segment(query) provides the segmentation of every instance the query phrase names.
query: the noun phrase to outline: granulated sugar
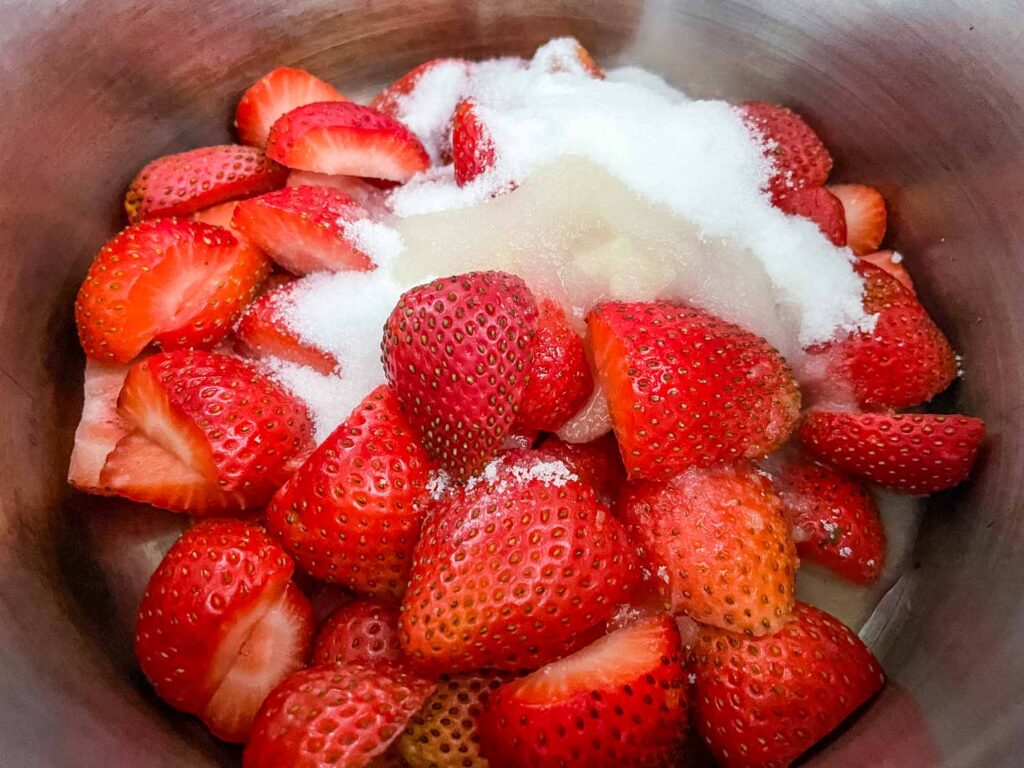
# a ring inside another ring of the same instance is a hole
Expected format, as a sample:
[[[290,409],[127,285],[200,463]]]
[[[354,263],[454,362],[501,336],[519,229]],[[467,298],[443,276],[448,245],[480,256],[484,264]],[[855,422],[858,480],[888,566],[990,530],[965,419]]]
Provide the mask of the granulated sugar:
[[[390,270],[404,248],[401,236],[393,227],[368,219],[361,219],[351,222],[344,222],[346,238],[357,248],[371,258],[377,267]]]

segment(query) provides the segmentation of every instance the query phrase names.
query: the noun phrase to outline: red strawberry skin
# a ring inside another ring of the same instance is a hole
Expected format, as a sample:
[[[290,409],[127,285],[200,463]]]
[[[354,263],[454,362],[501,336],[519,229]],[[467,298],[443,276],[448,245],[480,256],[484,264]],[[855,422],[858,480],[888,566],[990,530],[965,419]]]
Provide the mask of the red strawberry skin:
[[[493,167],[495,163],[495,153],[493,140],[488,129],[478,115],[478,106],[473,99],[465,99],[458,104],[454,114],[452,140],[452,150],[455,178],[458,186],[464,186]]]
[[[471,62],[456,58],[438,58],[426,62],[416,67],[395,81],[374,98],[370,103],[370,107],[385,114],[398,118],[402,99],[407,96],[415,90],[419,82],[425,74],[439,65],[454,63],[461,63],[469,70]]]
[[[360,599],[342,606],[332,613],[318,633],[313,650],[313,663],[320,665],[357,663],[371,665],[381,662],[400,664],[402,660],[398,631],[399,612],[397,606],[377,600]]]
[[[245,144],[261,148],[265,147],[271,127],[281,116],[298,107],[311,103],[331,101],[344,101],[345,97],[333,86],[303,70],[290,67],[279,67],[266,74],[249,88],[242,97],[236,109],[235,125],[240,141]]]
[[[795,427],[800,407],[800,392],[783,358],[763,339],[700,309],[663,302],[641,303],[612,302],[596,306],[588,316],[588,328],[597,370],[603,381],[613,426],[627,471],[631,478],[668,479],[689,466],[707,466],[730,459],[763,457],[783,443]]]
[[[806,218],[816,224],[823,234],[832,244],[841,247],[847,245],[847,226],[842,203],[829,190],[822,187],[806,187],[780,193],[774,201],[776,207],[788,214]]]
[[[885,201],[879,190],[869,186],[857,184],[831,185],[826,189],[842,202],[849,246],[856,256],[863,256],[877,251],[885,236],[887,224],[887,215]]]
[[[954,487],[969,476],[985,434],[985,425],[981,419],[957,415],[858,413],[830,411],[811,411],[805,418],[799,433],[801,440],[816,455],[844,471],[900,493],[918,495],[934,493]]]
[[[133,180],[125,198],[125,209],[131,222],[153,217],[186,216],[222,202],[263,193],[284,186],[288,173],[287,169],[269,159],[260,149],[238,145],[220,145],[192,150],[159,158],[146,165]]]
[[[785,766],[830,732],[880,689],[885,679],[876,660],[855,634],[835,619],[816,608],[798,602],[791,621],[775,635],[751,639],[710,627],[703,627],[692,653],[691,671],[697,677],[693,693],[696,725],[719,763],[726,768],[753,768],[763,766]]]
[[[743,120],[765,145],[765,154],[773,163],[774,171],[769,181],[769,191],[773,200],[790,191],[807,187],[821,187],[827,179],[833,164],[831,156],[819,137],[801,117],[788,108],[763,102],[747,102],[738,107]]]
[[[386,322],[382,347],[385,372],[402,409],[429,454],[455,479],[464,480],[480,470],[497,452],[515,423],[525,390],[525,375],[531,366],[538,308],[531,292],[520,278],[503,272],[476,272],[441,279],[405,292]]]
[[[614,435],[610,433],[600,438],[586,443],[569,443],[552,434],[546,437],[538,447],[538,451],[564,462],[581,480],[594,488],[600,499],[610,502],[617,498],[620,490],[626,479],[626,474]]]
[[[385,385],[369,394],[347,419],[313,453],[274,496],[266,511],[267,525],[306,572],[315,578],[340,584],[359,593],[398,599],[404,591],[425,508],[425,489],[433,465],[399,408],[395,393]]]

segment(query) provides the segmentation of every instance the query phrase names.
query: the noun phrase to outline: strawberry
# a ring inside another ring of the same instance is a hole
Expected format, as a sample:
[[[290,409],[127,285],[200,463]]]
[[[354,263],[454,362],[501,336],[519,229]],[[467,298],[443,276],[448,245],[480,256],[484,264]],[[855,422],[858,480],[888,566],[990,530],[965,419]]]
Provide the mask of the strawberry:
[[[295,274],[304,274],[319,271],[370,270],[374,262],[359,247],[349,232],[350,225],[369,218],[369,213],[349,196],[328,187],[296,186],[282,189],[239,203],[232,218],[233,226],[272,258],[278,265]]]
[[[859,413],[812,410],[804,419],[799,435],[804,444],[817,455],[840,469],[901,493],[920,495],[948,489],[964,481],[969,475],[985,435],[985,425],[981,419],[956,415]]]
[[[774,201],[774,205],[785,213],[805,218],[815,223],[828,240],[838,247],[847,246],[847,224],[845,219],[843,206],[839,199],[828,190],[822,187],[806,187],[780,193]]]
[[[858,184],[831,185],[826,189],[842,203],[846,225],[847,243],[858,257],[877,251],[886,233],[887,217],[885,200],[876,188]]]
[[[379,219],[388,214],[384,191],[375,184],[379,180],[368,180],[353,176],[327,175],[309,171],[293,170],[289,175],[286,187],[308,186],[319,187],[329,187],[349,196],[357,203],[367,210],[373,219]]]
[[[551,40],[537,49],[531,61],[531,67],[547,72],[554,73],[565,72],[575,74],[582,74],[598,79],[604,79],[605,74],[590,54],[575,38],[564,37]]]
[[[403,648],[410,659],[425,668],[449,671],[465,671],[487,666],[508,669],[537,667],[577,647],[629,597],[639,577],[631,546],[622,527],[597,500],[593,490],[576,478],[565,465],[531,451],[504,453],[484,474],[435,505],[427,516],[414,556],[408,591],[403,601],[400,628]]]
[[[785,107],[762,102],[746,102],[738,107],[742,119],[764,145],[764,155],[772,161],[773,171],[768,183],[768,188],[773,200],[790,191],[807,187],[821,187],[827,179],[832,167],[832,159],[827,149],[812,128],[798,115]]]
[[[452,137],[452,150],[455,178],[458,186],[464,186],[493,167],[495,163],[495,153],[493,140],[489,131],[479,116],[477,103],[472,99],[463,99],[457,106],[454,113]]]
[[[769,480],[746,462],[703,469],[692,468],[668,481],[633,481],[627,486],[620,501],[619,513],[640,549],[666,601],[674,612],[687,614],[696,621],[755,636],[776,632],[787,620],[794,601],[796,553],[780,499]]]
[[[240,141],[244,144],[265,148],[271,127],[282,116],[298,107],[317,102],[346,101],[345,97],[333,86],[303,70],[289,67],[279,67],[266,74],[244,93],[236,108],[235,125]]]
[[[256,148],[237,145],[222,145],[201,148],[159,158],[146,165],[136,176],[127,192],[124,205],[130,222],[149,218],[173,216],[186,216],[216,204],[273,190],[284,185],[288,171]]]
[[[396,598],[403,594],[424,512],[423,496],[432,465],[398,406],[398,400],[389,388],[381,385],[364,399],[344,422],[322,443],[271,500],[266,513],[267,525],[306,572],[318,579],[339,583],[359,593]]]
[[[903,255],[891,250],[883,250],[866,254],[859,257],[864,261],[887,272],[890,276],[894,278],[914,296],[916,293],[912,279],[908,271],[903,265]]]
[[[293,674],[267,698],[255,721],[243,758],[243,768],[320,768],[331,765],[347,768],[363,768],[385,753],[413,715],[434,691],[435,684],[412,675],[397,667],[350,665],[317,666]]]
[[[398,636],[398,607],[377,600],[359,599],[340,607],[331,615],[316,637],[313,654],[313,663],[326,665],[357,663],[371,665],[381,662],[400,663],[402,659]]]
[[[519,423],[528,429],[555,432],[587,402],[593,390],[593,379],[582,340],[570,326],[561,307],[549,299],[538,302],[538,322],[533,344],[533,358],[519,410]]]
[[[785,766],[830,732],[880,689],[885,679],[878,662],[854,633],[828,614],[800,602],[794,608],[792,620],[775,635],[757,638],[742,637],[713,627],[703,627],[693,653],[691,671],[697,679],[693,692],[695,723],[720,765],[726,768],[751,768],[763,766]]]
[[[458,675],[442,675],[436,691],[426,702],[421,710],[411,719],[397,742],[400,753],[410,768],[440,768],[451,765],[461,768],[487,768],[488,763],[480,754],[478,722],[494,691],[502,684],[515,678],[511,673],[487,669]]]
[[[128,363],[154,340],[170,349],[185,346],[213,347],[229,330],[234,318],[243,310],[270,269],[266,258],[222,229],[207,224],[175,219],[158,219],[129,226],[107,243],[94,259],[76,298],[75,313],[81,345],[89,357],[113,363]]]
[[[610,433],[602,437],[586,443],[567,443],[555,435],[548,435],[538,447],[538,451],[564,463],[584,482],[592,486],[603,501],[610,502],[618,497],[619,490],[625,481],[626,474],[614,435]]]
[[[386,323],[382,345],[384,369],[402,408],[427,451],[457,480],[465,480],[484,466],[499,450],[503,440],[514,424],[525,388],[525,377],[532,360],[532,343],[537,324],[537,307],[532,294],[520,277],[501,272],[473,272],[421,285],[403,294]]]
[[[570,656],[498,688],[480,722],[481,750],[492,768],[518,768],[522,766],[586,766],[590,768],[634,768],[672,765],[686,733],[686,678],[677,626],[669,616],[642,619],[610,634]]]
[[[783,358],[764,340],[701,309],[663,302],[643,303],[612,302],[599,305],[587,317],[591,346],[609,406],[612,423],[630,478],[668,479],[689,466],[707,466],[727,460],[765,456],[784,442],[795,426],[800,407],[800,392]]]
[[[128,370],[128,366],[107,364],[87,358],[84,375],[83,404],[81,419],[76,429],[73,448],[69,463],[68,482],[77,489],[93,493],[102,493],[100,473],[108,455],[120,440],[128,434],[129,427],[117,412],[116,405],[118,396]]]
[[[869,492],[859,483],[845,474],[825,465],[804,459],[783,462],[772,475],[793,528],[798,556],[803,560],[815,562],[830,569],[843,578],[856,584],[869,585],[877,579],[885,563],[886,535],[876,505]]]
[[[101,473],[101,484],[109,491],[125,497],[175,511],[203,514],[237,511],[263,505],[287,476],[289,460],[309,449],[311,426],[306,408],[281,387],[240,359],[207,352],[182,351],[157,354],[130,367],[116,405],[120,416],[134,430],[112,450]]]
[[[409,129],[392,117],[372,109],[349,102],[323,102],[300,107],[282,116],[271,129],[267,149],[268,156],[288,167],[332,175],[345,175],[378,178],[403,182],[429,167],[429,156],[420,141]]]
[[[220,227],[229,230],[233,236],[238,239],[242,236],[233,228],[232,223],[233,214],[239,202],[237,200],[219,204],[200,210],[192,215],[192,220]]]
[[[333,354],[304,339],[289,323],[287,310],[297,290],[301,290],[303,284],[292,282],[266,293],[254,302],[242,315],[235,329],[235,345],[240,354],[253,359],[275,358],[311,368],[326,376],[338,372],[339,362]]]
[[[160,697],[179,710],[200,716],[217,737],[231,741],[244,741],[261,702],[280,681],[303,665],[309,650],[312,633],[312,612],[309,602],[290,580],[294,564],[281,548],[257,526],[234,520],[205,521],[185,532],[166,555],[150,579],[139,608],[135,645],[140,666]]]
[[[471,62],[456,58],[438,58],[426,62],[418,66],[395,81],[370,101],[370,107],[378,111],[396,118],[401,118],[401,108],[404,98],[414,91],[425,74],[442,65],[455,64],[462,64],[468,72],[472,66]]]

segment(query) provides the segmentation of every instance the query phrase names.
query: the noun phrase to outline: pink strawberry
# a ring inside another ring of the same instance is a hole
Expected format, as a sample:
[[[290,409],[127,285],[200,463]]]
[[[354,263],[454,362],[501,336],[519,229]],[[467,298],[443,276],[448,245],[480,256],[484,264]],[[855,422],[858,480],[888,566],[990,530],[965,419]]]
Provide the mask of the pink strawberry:
[[[289,67],[279,67],[266,74],[245,92],[238,104],[235,117],[235,126],[242,143],[262,148],[266,146],[271,127],[283,115],[298,107],[317,102],[346,101],[345,97],[333,86],[303,70]]]
[[[496,454],[515,421],[525,391],[525,376],[532,362],[532,344],[537,325],[537,308],[533,295],[520,278],[503,272],[477,272],[441,279],[405,292],[386,323],[382,346],[385,371],[402,408],[427,451],[457,480],[465,480],[483,467]]]
[[[316,637],[313,654],[313,663],[326,665],[356,663],[372,665],[380,662],[401,664],[402,656],[399,642],[398,627],[399,612],[396,606],[378,600],[360,599],[342,606],[332,613]]]
[[[831,185],[826,189],[840,200],[843,208],[847,234],[847,243],[856,255],[861,256],[877,251],[886,234],[887,218],[885,200],[876,188],[858,184]]]
[[[594,488],[599,498],[609,503],[617,498],[620,489],[626,479],[626,474],[614,435],[610,433],[600,438],[586,443],[569,443],[552,434],[546,437],[538,447],[538,451],[565,463],[581,480]]]
[[[476,102],[471,99],[465,99],[458,104],[454,113],[452,139],[452,150],[455,179],[459,186],[464,186],[493,167],[495,163],[495,153],[493,140],[488,129],[479,116]]]
[[[774,205],[787,214],[803,217],[815,223],[829,241],[841,247],[847,244],[847,224],[845,219],[843,206],[839,199],[828,190],[822,187],[804,187],[780,193],[774,201]]]
[[[832,159],[827,149],[814,131],[800,116],[785,107],[762,102],[747,102],[738,107],[743,119],[763,143],[765,154],[772,162],[774,171],[769,181],[769,190],[774,201],[782,194],[806,187],[821,187],[827,179],[832,167]]]
[[[914,296],[916,293],[911,276],[903,264],[903,256],[892,250],[883,250],[866,254],[859,257],[864,261],[883,270],[896,280]]]
[[[87,359],[84,373],[83,404],[81,419],[76,429],[73,450],[69,461],[68,482],[77,489],[93,493],[102,493],[100,474],[107,457],[121,439],[127,435],[129,427],[117,412],[117,399],[128,371],[127,366],[102,363],[92,359]]]

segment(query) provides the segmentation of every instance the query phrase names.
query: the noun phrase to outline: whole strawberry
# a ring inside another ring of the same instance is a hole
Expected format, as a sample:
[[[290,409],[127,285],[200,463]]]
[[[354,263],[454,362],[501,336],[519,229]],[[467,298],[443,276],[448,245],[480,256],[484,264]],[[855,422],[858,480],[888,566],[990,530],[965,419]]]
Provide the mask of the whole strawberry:
[[[318,633],[314,644],[313,664],[339,664],[358,663],[372,665],[380,662],[391,663],[401,663],[402,657],[398,634],[398,622],[399,614],[397,606],[374,599],[358,599],[340,607],[332,613]]]
[[[584,443],[571,443],[563,441],[556,435],[549,435],[542,441],[537,450],[565,463],[582,481],[590,484],[598,494],[599,499],[609,504],[616,500],[620,490],[626,479],[626,474],[614,435],[610,433],[597,439]]]
[[[773,171],[769,181],[769,191],[774,199],[781,195],[796,189],[819,187],[825,183],[831,170],[833,161],[825,145],[804,119],[788,108],[764,102],[747,102],[737,107],[744,121],[763,144],[765,156],[771,161]]]
[[[437,280],[405,292],[386,323],[382,347],[385,372],[401,407],[427,451],[453,477],[461,482],[480,470],[500,449],[503,441],[516,421],[525,388],[525,376],[532,361],[532,343],[537,325],[537,305],[531,292],[520,278],[503,272],[475,272]]]

